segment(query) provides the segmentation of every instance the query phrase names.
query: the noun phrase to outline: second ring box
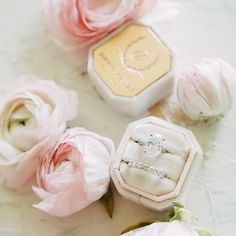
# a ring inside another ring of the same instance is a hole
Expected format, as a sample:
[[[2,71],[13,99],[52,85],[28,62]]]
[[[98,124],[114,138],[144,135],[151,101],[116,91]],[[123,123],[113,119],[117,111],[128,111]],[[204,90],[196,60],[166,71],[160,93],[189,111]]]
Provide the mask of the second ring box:
[[[160,33],[148,26],[137,22],[131,22],[121,27],[90,48],[88,63],[88,71],[90,79],[106,101],[116,112],[132,116],[136,116],[146,111],[148,108],[167,96],[172,92],[174,82],[173,75],[173,54],[167,45]]]
[[[190,186],[201,164],[203,153],[196,139],[191,131],[155,117],[148,117],[132,123],[128,126],[117,150],[115,160],[111,169],[111,175],[114,183],[119,193],[124,197],[137,203],[155,210],[161,211],[169,209],[174,201],[184,201],[185,194]]]

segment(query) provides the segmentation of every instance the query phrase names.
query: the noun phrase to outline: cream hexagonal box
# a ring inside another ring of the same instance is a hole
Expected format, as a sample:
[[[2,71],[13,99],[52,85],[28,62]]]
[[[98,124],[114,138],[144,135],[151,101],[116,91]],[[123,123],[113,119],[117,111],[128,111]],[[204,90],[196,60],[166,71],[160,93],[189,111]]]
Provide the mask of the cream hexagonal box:
[[[185,198],[186,193],[190,187],[195,176],[201,164],[203,155],[202,150],[192,132],[187,129],[155,117],[148,117],[132,123],[128,126],[117,149],[114,162],[111,168],[111,173],[112,179],[119,193],[125,198],[147,207],[158,211],[162,211],[171,208],[173,202],[178,201],[183,202]]]
[[[116,112],[132,116],[136,116],[146,111],[148,108],[167,96],[171,93],[173,87],[174,81],[172,73],[173,69],[173,55],[160,33],[146,25],[136,22],[131,22],[118,29],[90,48],[88,63],[88,72],[91,80],[97,89],[106,101]]]

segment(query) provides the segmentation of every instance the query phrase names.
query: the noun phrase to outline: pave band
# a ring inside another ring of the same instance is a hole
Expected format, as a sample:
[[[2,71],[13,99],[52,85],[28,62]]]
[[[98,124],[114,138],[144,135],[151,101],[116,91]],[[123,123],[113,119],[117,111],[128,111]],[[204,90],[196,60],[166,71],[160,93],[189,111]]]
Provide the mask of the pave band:
[[[162,178],[166,178],[167,176],[166,172],[158,169],[152,166],[150,166],[144,163],[134,160],[130,160],[128,163],[128,166],[134,168],[140,169],[148,172],[158,176],[162,179]]]

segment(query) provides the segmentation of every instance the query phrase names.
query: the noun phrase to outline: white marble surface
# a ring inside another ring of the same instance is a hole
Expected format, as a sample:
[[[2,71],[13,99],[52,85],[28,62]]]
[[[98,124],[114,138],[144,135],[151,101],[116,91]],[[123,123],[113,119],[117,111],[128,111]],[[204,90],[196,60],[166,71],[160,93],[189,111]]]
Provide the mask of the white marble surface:
[[[40,15],[41,1],[23,0],[19,1],[13,0],[0,0],[0,82],[3,83],[7,81],[16,79],[20,74],[34,74],[43,78],[57,81],[61,85],[77,90],[80,98],[80,110],[78,118],[72,122],[72,126],[82,126],[112,138],[117,145],[128,123],[134,119],[118,115],[112,112],[93,88],[86,76],[82,76],[80,71],[68,61],[61,51],[50,41],[48,35],[44,31]],[[236,127],[235,122],[236,110],[235,106],[224,119],[214,125],[204,124],[192,127],[205,152],[204,163],[198,176],[190,191],[186,205],[200,218],[197,224],[211,229],[216,235],[225,236],[231,236],[236,235],[235,223],[236,219],[236,186],[235,182],[236,174]],[[31,207],[38,199],[34,194],[18,195],[0,187],[0,236],[35,236],[39,235],[50,236],[116,236],[125,226],[147,218],[161,215],[123,199],[115,192],[115,208],[113,220],[109,218],[99,202],[95,203],[86,209],[66,219],[60,219],[49,216]],[[177,65],[177,72],[186,66],[196,62],[204,56],[219,56],[229,61],[232,65],[236,66],[236,2],[232,0],[180,0],[170,0],[180,11],[171,21],[161,21],[157,27],[165,34],[176,53]]]

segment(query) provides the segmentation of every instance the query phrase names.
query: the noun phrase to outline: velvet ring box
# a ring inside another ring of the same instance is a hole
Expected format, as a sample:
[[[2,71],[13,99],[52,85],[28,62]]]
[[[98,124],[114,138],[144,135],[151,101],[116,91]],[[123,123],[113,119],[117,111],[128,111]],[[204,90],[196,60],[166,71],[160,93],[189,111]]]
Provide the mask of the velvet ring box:
[[[182,127],[173,124],[155,117],[148,117],[132,123],[128,126],[122,139],[117,149],[114,162],[111,168],[111,175],[114,183],[119,193],[124,197],[137,203],[155,210],[161,211],[169,209],[174,201],[184,202],[185,194],[191,185],[191,183],[194,178],[201,163],[203,154],[201,149],[196,139],[191,131]]]
[[[116,112],[132,116],[136,116],[142,113],[157,102],[169,95],[172,90],[174,81],[172,76],[173,68],[173,54],[167,45],[160,33],[146,25],[136,22],[132,22],[127,24],[110,34],[98,43],[91,47],[89,52],[88,67],[89,77],[97,89],[106,101]]]

